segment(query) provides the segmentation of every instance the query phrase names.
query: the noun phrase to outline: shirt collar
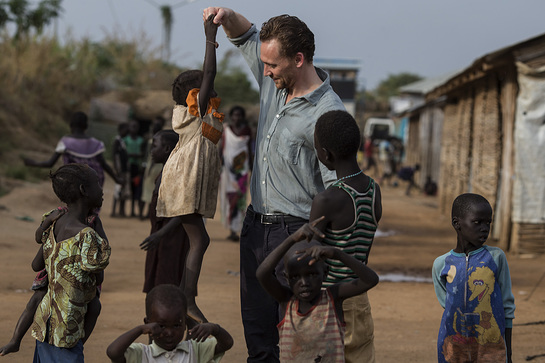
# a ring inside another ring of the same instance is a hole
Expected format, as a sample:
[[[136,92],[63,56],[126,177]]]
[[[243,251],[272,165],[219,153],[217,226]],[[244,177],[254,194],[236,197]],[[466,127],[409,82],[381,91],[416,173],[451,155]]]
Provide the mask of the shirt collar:
[[[155,358],[165,353],[170,352],[160,347],[154,342],[152,342],[150,346],[152,355]],[[173,351],[177,351],[178,350],[183,351],[187,353],[189,353],[189,346],[190,342],[185,340],[177,344],[177,345]]]
[[[483,246],[479,248],[468,253],[467,256],[471,256],[479,253],[486,248]],[[467,255],[464,253],[455,252],[453,248],[451,251],[451,252],[453,255],[461,257],[465,257]]]
[[[320,68],[314,67],[318,75],[323,82],[320,86],[311,92],[303,96],[309,102],[315,106],[324,94],[329,89],[330,85],[330,78],[327,72]]]

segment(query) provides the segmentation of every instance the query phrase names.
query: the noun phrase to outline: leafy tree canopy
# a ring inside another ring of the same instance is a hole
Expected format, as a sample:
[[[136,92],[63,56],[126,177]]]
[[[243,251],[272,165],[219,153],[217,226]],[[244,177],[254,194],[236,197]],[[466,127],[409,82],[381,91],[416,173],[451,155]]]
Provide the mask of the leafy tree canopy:
[[[391,97],[399,94],[399,88],[408,84],[421,80],[422,78],[421,76],[410,73],[405,72],[401,73],[395,74],[390,74],[386,79],[380,82],[378,86],[374,92],[379,100],[387,100]]]
[[[42,0],[33,8],[28,0],[0,0],[0,28],[10,23],[15,24],[15,30],[14,39],[17,40],[22,36],[26,36],[31,30],[35,30],[38,34],[42,32],[43,28],[50,23],[53,19],[58,17],[62,11],[61,4],[62,0]]]
[[[259,103],[259,94],[257,90],[253,89],[251,83],[243,69],[232,64],[232,60],[235,55],[235,50],[229,50],[218,64],[218,69],[214,84],[215,89],[222,100],[222,104],[228,105],[228,104],[244,102],[245,103]]]
[[[420,80],[423,78],[418,75],[406,72],[395,74],[391,74],[385,79],[380,82],[376,89],[372,90],[365,90],[359,91],[357,95],[358,103],[363,106],[366,111],[376,111],[386,113],[389,109],[389,101],[390,97],[398,95],[400,87]]]

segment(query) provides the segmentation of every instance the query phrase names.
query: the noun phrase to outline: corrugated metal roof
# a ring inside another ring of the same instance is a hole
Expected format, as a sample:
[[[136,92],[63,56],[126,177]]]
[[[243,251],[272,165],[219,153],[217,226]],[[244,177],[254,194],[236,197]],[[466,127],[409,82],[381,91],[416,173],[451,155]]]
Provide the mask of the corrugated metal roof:
[[[361,61],[357,59],[339,58],[318,58],[314,57],[313,64],[320,68],[336,70],[359,70],[361,67]]]
[[[424,95],[437,87],[456,75],[463,71],[463,69],[458,70],[450,72],[440,76],[427,78],[401,87],[399,90],[401,94],[406,93],[413,93],[417,94]]]
[[[501,64],[506,61],[520,49],[531,46],[536,43],[545,41],[545,33],[486,54],[481,57],[476,59],[472,64],[461,71],[454,74],[449,78],[445,79],[444,82],[436,84],[433,88],[428,91],[428,98],[433,98],[438,97],[465,83],[469,82],[485,74],[486,71],[493,67]],[[530,55],[535,57],[535,53]],[[518,55],[518,57],[525,58],[522,56]],[[541,55],[542,53],[542,49],[540,49]]]

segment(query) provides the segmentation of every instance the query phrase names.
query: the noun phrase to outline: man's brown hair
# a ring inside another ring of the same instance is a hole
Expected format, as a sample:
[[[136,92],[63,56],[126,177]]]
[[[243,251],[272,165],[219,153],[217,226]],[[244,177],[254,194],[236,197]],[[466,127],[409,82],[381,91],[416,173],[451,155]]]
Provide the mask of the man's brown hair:
[[[306,61],[312,64],[315,50],[315,44],[314,35],[304,22],[296,17],[285,14],[274,17],[263,23],[260,33],[260,39],[262,42],[276,39],[281,46],[280,55],[284,57],[292,58],[299,52],[303,53]]]

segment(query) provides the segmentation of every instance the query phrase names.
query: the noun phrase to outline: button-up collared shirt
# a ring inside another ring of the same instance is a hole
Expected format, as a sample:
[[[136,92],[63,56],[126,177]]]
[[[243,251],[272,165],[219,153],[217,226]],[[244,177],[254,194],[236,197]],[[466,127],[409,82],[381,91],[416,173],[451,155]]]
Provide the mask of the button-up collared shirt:
[[[168,351],[160,347],[153,342],[149,345],[141,343],[132,343],[126,351],[124,355],[127,363],[146,363],[150,362],[165,363],[218,363],[225,353],[214,355],[214,351],[218,341],[214,337],[210,337],[202,342],[198,342],[194,340],[182,341],[178,344],[174,350]]]
[[[314,129],[317,119],[327,111],[345,109],[343,103],[331,87],[328,74],[320,68],[315,68],[323,83],[313,91],[303,96],[294,98],[286,103],[288,89],[277,89],[272,79],[264,76],[264,65],[260,58],[260,48],[259,33],[253,24],[250,29],[240,37],[230,39],[233,44],[240,48],[260,88],[260,110],[256,140],[256,150],[250,188],[253,209],[259,213],[280,213],[308,219],[313,197],[336,179],[336,172],[328,170],[317,158],[314,146]]]

